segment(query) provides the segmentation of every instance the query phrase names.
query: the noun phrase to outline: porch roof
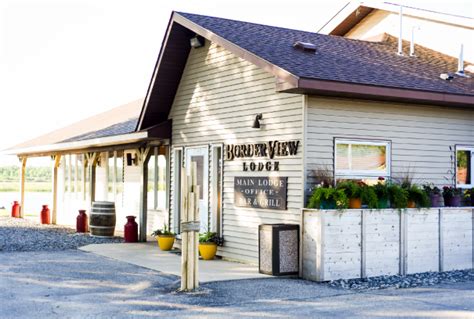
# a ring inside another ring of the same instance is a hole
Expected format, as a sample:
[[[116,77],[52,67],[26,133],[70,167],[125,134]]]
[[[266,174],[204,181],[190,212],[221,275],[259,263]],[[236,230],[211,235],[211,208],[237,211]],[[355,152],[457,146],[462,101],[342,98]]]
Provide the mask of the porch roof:
[[[44,156],[61,153],[85,151],[91,151],[106,147],[125,145],[137,143],[153,138],[159,138],[166,139],[170,137],[170,123],[167,121],[141,131],[136,131],[138,117],[143,103],[143,99],[137,100],[83,120],[17,145],[2,152],[5,154],[23,156]]]

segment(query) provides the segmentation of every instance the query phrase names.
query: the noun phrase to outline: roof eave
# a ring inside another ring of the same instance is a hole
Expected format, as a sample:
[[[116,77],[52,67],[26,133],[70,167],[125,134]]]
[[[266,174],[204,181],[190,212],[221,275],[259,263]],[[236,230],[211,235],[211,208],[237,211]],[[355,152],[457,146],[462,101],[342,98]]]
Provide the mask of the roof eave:
[[[385,87],[361,84],[301,78],[296,86],[288,83],[277,83],[277,92],[286,93],[311,94],[318,95],[341,97],[400,102],[408,102],[418,104],[424,104],[457,107],[463,107],[474,108],[474,97],[469,95],[451,94],[437,92],[416,90]]]
[[[149,135],[148,131],[143,131],[134,133],[111,136],[80,141],[60,143],[15,149],[9,149],[2,152],[5,155],[30,156],[46,156],[59,153],[76,151],[111,146],[136,143],[148,139]]]

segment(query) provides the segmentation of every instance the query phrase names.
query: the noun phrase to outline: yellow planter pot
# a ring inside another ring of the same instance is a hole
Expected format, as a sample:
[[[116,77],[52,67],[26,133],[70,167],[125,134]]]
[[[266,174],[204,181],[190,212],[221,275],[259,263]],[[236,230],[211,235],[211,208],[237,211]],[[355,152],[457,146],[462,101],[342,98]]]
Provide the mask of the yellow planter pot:
[[[173,235],[161,235],[156,237],[157,239],[159,248],[163,251],[168,251],[172,249],[175,240],[175,236]]]
[[[416,208],[416,204],[415,201],[411,200],[409,200],[407,204],[407,208]]]
[[[360,209],[362,206],[361,198],[350,198],[349,201],[349,208],[352,209]]]
[[[199,243],[199,251],[201,255],[204,260],[210,260],[214,259],[215,256],[217,251],[217,244],[213,243]]]

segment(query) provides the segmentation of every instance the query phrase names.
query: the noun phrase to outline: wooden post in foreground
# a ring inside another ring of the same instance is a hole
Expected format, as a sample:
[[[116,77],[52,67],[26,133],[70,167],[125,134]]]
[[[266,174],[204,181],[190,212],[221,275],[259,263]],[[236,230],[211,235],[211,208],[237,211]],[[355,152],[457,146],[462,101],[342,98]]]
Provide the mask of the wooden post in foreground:
[[[182,187],[181,192],[182,196],[181,200],[182,216],[181,224],[182,234],[181,271],[181,291],[191,291],[199,287],[198,268],[198,261],[199,257],[198,252],[198,236],[200,227],[199,220],[199,186],[196,185],[197,179],[197,166],[195,162],[191,162],[191,172],[190,176],[187,176],[185,170],[182,170],[181,179],[182,177]]]
[[[26,167],[27,157],[20,157],[21,164],[20,171],[20,218],[24,218],[25,210],[24,211],[25,193],[25,181]]]

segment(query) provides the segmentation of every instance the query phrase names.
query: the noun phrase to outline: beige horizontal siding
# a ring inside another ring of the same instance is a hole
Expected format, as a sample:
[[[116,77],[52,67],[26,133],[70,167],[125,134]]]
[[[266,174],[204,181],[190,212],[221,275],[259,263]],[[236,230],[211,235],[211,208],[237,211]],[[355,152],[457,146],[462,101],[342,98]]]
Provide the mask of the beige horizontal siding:
[[[319,165],[329,165],[332,169],[334,154],[334,138],[349,138],[390,140],[392,147],[391,153],[392,177],[402,177],[408,168],[412,172],[417,183],[431,182],[440,186],[448,183],[445,178],[451,166],[450,156],[455,154],[449,150],[449,146],[453,147],[457,144],[467,144],[474,145],[474,110],[380,102],[322,98],[313,96],[308,98],[307,123],[307,169],[308,173]]]
[[[301,140],[297,156],[285,158],[275,158],[280,164],[280,171],[270,174],[288,178],[288,210],[284,211],[251,209],[234,207],[234,176],[268,176],[269,172],[242,172],[242,160],[224,161],[223,222],[224,246],[219,248],[219,255],[231,259],[256,263],[258,256],[258,225],[265,223],[299,223],[300,209],[303,205],[302,196],[302,156],[303,152],[302,133],[303,128],[302,115],[302,96],[298,95],[276,93],[274,77],[250,63],[235,56],[217,45],[208,43],[204,48],[191,50],[170,114],[173,124],[172,137],[173,147],[208,146],[210,162],[212,165],[212,155],[210,144],[258,143],[276,140]],[[250,128],[257,113],[263,113],[262,129],[258,130]],[[175,218],[173,205],[171,211],[171,219]],[[172,172],[175,164],[173,157],[171,162]],[[170,196],[174,199],[173,186]],[[267,160],[258,158],[256,162]],[[210,186],[213,177],[209,176]]]

